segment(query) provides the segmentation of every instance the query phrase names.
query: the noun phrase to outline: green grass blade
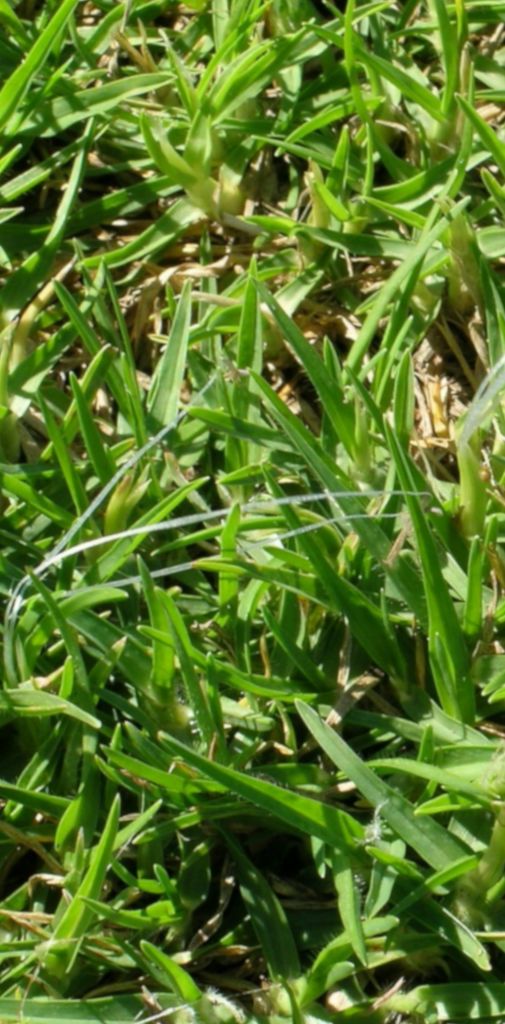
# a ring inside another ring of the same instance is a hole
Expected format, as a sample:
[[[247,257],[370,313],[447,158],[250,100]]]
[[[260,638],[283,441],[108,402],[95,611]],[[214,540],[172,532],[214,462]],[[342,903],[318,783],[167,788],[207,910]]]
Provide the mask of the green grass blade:
[[[316,835],[324,841],[341,845],[346,848],[353,843],[353,835],[360,834],[359,826],[352,825],[351,831],[348,831],[351,820],[333,807],[318,802],[294,792],[286,792],[273,784],[227,767],[209,761],[172,737],[163,736],[163,743],[174,755],[198,770],[205,776],[218,782],[236,795],[278,818],[287,826],[310,835]]]
[[[339,735],[321,720],[317,712],[302,703],[297,703],[297,709],[306,726],[328,756],[355,784],[363,795],[379,812],[392,829],[432,867],[439,871],[468,853],[463,844],[434,821],[420,823],[414,812],[412,804],[398,792],[382,781],[360,758]]]
[[[85,898],[98,900],[106,873],[109,867],[119,820],[120,808],[120,799],[117,795],[110,809],[100,840],[92,852],[88,867],[74,897],[65,909],[57,924],[53,934],[54,949],[49,948],[45,957],[45,967],[49,974],[61,978],[69,968],[78,951],[78,940],[85,935],[94,916],[94,910],[83,902]]]
[[[37,39],[21,64],[6,81],[0,91],[0,128],[4,128],[11,115],[15,112],[20,102],[49,55],[61,31],[65,26],[77,5],[77,0],[63,0],[51,19]]]
[[[158,424],[165,425],[175,418],[178,410],[180,390],[184,376],[191,318],[191,282],[187,281],[184,286],[177,308],[172,327],[164,352],[153,375],[152,381],[147,400],[147,408]]]
[[[475,713],[475,698],[472,684],[468,678],[469,662],[465,641],[448,588],[441,571],[438,552],[419,500],[415,496],[415,481],[406,456],[393,433],[387,429],[390,448],[398,473],[401,485],[408,493],[406,500],[414,527],[422,567],[429,620],[429,640],[433,671],[438,694],[443,709],[449,714],[471,724]]]
[[[226,834],[226,842],[231,851],[238,873],[241,894],[250,916],[262,950],[265,956],[271,977],[283,980],[295,979],[300,974],[300,965],[295,942],[282,906],[265,879],[230,834]]]

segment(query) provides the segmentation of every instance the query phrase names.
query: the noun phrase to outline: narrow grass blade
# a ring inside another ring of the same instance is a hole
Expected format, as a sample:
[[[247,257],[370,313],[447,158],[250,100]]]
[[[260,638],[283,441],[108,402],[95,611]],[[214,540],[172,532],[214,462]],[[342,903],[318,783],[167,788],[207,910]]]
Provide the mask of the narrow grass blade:
[[[238,872],[241,894],[251,919],[272,978],[287,980],[299,977],[300,965],[295,941],[282,906],[264,877],[245,854],[237,842],[230,834],[225,833],[226,842],[231,851]]]
[[[347,357],[347,365],[353,370],[358,370],[363,358],[371,343],[380,320],[386,312],[388,307],[406,280],[417,277],[423,262],[432,247],[443,234],[448,225],[450,218],[441,216],[440,210],[435,209],[434,213],[427,219],[424,230],[407,259],[393,272],[381,289]],[[451,219],[468,204],[465,198],[458,203],[451,212]]]
[[[3,691],[0,695],[0,714],[12,717],[37,717],[66,715],[84,724],[96,729],[100,728],[101,724],[100,720],[76,705],[54,694],[33,688],[19,688]]]
[[[350,859],[344,851],[332,851],[330,856],[336,887],[340,917],[351,942],[353,950],[361,964],[367,967],[368,959],[360,910],[360,895],[355,884]]]
[[[398,792],[382,781],[360,758],[338,734],[322,721],[316,711],[298,701],[297,709],[306,726],[328,756],[355,784],[360,791],[378,811],[400,838],[420,854],[427,863],[436,870],[441,870],[468,853],[463,844],[435,822],[424,820],[421,825],[415,814],[412,804]]]
[[[92,852],[87,870],[73,898],[65,909],[54,930],[52,940],[48,947],[44,958],[45,968],[54,978],[61,978],[69,968],[78,953],[78,941],[87,931],[94,915],[93,909],[84,903],[84,898],[98,899],[111,858],[119,820],[120,800],[118,795],[111,806],[100,840]]]
[[[0,310],[5,321],[11,321],[29,301],[48,275],[61,242],[84,175],[88,153],[95,129],[93,122],[90,122],[80,142],[80,148],[73,165],[65,191],[59,205],[50,230],[42,245],[29,255],[23,264],[12,273],[0,292]],[[68,0],[61,9],[68,6]]]
[[[294,792],[284,791],[274,784],[207,760],[190,748],[171,737],[163,735],[163,743],[174,755],[198,770],[205,776],[215,780],[242,798],[278,818],[287,826],[311,835],[316,835],[324,841],[340,845],[346,848],[352,844],[354,836],[361,834],[361,830],[355,822],[346,815],[327,804],[323,804]]]
[[[49,55],[56,41],[61,30],[68,21],[74,9],[77,5],[77,0],[63,0],[46,27],[38,37],[22,63],[5,82],[0,91],[0,128],[4,127],[11,116],[16,110],[20,102]]]
[[[156,422],[161,425],[165,425],[175,418],[178,410],[180,390],[185,372],[191,313],[191,282],[187,281],[184,286],[177,308],[171,331],[162,357],[159,361],[153,377],[147,401],[147,407]]]
[[[499,168],[502,174],[505,175],[505,145],[487,122],[483,120],[471,104],[463,96],[458,96],[457,99],[465,114],[474,129],[477,133],[483,145]]]
[[[429,620],[429,640],[434,677],[440,702],[447,713],[465,722],[472,723],[475,712],[475,698],[472,684],[468,678],[469,662],[465,641],[448,588],[441,571],[438,552],[419,501],[415,497],[415,481],[406,456],[392,431],[386,427],[390,449],[396,465],[400,482],[408,494],[406,500],[414,527],[422,567]]]

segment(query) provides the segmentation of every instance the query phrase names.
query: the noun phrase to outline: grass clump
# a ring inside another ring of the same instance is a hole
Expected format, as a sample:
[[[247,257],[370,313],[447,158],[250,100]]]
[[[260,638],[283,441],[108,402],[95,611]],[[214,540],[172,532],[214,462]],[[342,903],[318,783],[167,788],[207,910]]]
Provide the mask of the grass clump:
[[[2,654],[0,789],[0,1019],[5,1022],[263,1024],[490,1022],[505,1017],[504,754],[505,673],[503,540],[505,300],[502,278],[505,151],[500,105],[505,97],[503,2],[329,3],[254,0],[6,3],[0,1],[2,80],[0,87],[0,431]]]

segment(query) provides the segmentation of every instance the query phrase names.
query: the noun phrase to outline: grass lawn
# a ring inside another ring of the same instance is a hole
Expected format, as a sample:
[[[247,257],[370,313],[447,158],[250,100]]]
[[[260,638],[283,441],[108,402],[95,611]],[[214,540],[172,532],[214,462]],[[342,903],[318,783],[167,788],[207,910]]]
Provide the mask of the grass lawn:
[[[2,595],[0,721],[0,1023],[36,1024],[431,1024],[505,1021],[505,143],[505,0],[186,0],[0,0],[0,587]]]

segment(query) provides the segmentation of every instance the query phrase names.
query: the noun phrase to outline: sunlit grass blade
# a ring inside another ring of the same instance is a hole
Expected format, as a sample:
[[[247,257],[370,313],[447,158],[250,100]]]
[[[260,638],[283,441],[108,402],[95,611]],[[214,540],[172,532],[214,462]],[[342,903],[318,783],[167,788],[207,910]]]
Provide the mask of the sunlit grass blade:
[[[448,831],[434,821],[420,823],[411,804],[398,792],[382,781],[360,758],[338,734],[322,721],[316,711],[300,703],[297,706],[300,716],[316,740],[334,763],[354,782],[357,787],[401,838],[421,855],[428,864],[437,870],[441,870],[468,852],[460,841],[450,835]]]
[[[441,215],[441,211],[435,207],[433,212],[427,219],[422,233],[409,256],[393,273],[382,287],[368,314],[357,338],[353,344],[346,361],[352,370],[358,370],[362,360],[369,347],[380,320],[399,289],[408,279],[412,288],[420,272],[423,262],[431,248],[444,232],[449,222],[449,218]],[[464,208],[467,204],[467,200],[463,199],[451,212],[451,217],[456,216],[457,211]]]
[[[330,805],[324,805],[294,792],[286,792],[273,784],[227,767],[210,762],[174,738],[163,735],[163,745],[177,757],[181,758],[206,776],[220,783],[240,797],[278,818],[289,828],[299,829],[308,834],[317,835],[326,842],[342,844],[345,848],[353,843],[355,836],[361,835],[361,828]]]
[[[393,5],[385,0],[206,0],[76,3],[72,0],[0,0],[0,312],[0,589],[6,610],[0,633],[3,685],[0,691],[0,918],[0,1021],[127,1024],[324,1024],[335,1017],[361,1024],[497,1022],[505,1016],[500,986],[505,946],[503,711],[505,707],[504,413],[505,289],[502,282],[505,151],[502,125],[504,0]]]
[[[4,322],[12,320],[33,297],[36,290],[42,283],[50,270],[56,254],[64,236],[65,229],[78,193],[85,170],[86,161],[95,129],[92,121],[87,127],[81,140],[80,149],[75,159],[64,194],[61,200],[50,230],[39,250],[32,253],[18,269],[14,271],[0,292],[0,308]]]
[[[99,896],[106,872],[110,865],[110,861],[119,819],[120,801],[118,796],[114,801],[108,815],[101,838],[91,854],[89,865],[73,898],[65,908],[54,931],[53,941],[48,949],[44,951],[44,965],[50,976],[60,977],[66,973],[74,961],[79,949],[78,941],[86,932],[93,918],[93,911],[84,901],[84,897],[94,899]]]
[[[163,356],[159,361],[153,378],[148,397],[147,408],[158,424],[165,425],[175,418],[178,410],[180,389],[186,364],[186,356],[189,334],[191,313],[190,282],[186,282],[179,301],[176,314]]]
[[[388,431],[390,449],[394,459],[401,484],[409,493],[406,500],[414,527],[423,572],[425,591],[429,617],[429,641],[433,672],[439,698],[444,711],[464,721],[472,723],[475,711],[475,697],[472,684],[468,676],[469,661],[464,638],[447,585],[442,575],[436,545],[419,501],[414,497],[415,483],[408,461],[393,433]]]
[[[4,83],[0,92],[0,128],[4,127],[15,110],[46,60],[57,40],[61,29],[64,28],[77,4],[77,0],[64,0],[37,39],[21,64]]]

